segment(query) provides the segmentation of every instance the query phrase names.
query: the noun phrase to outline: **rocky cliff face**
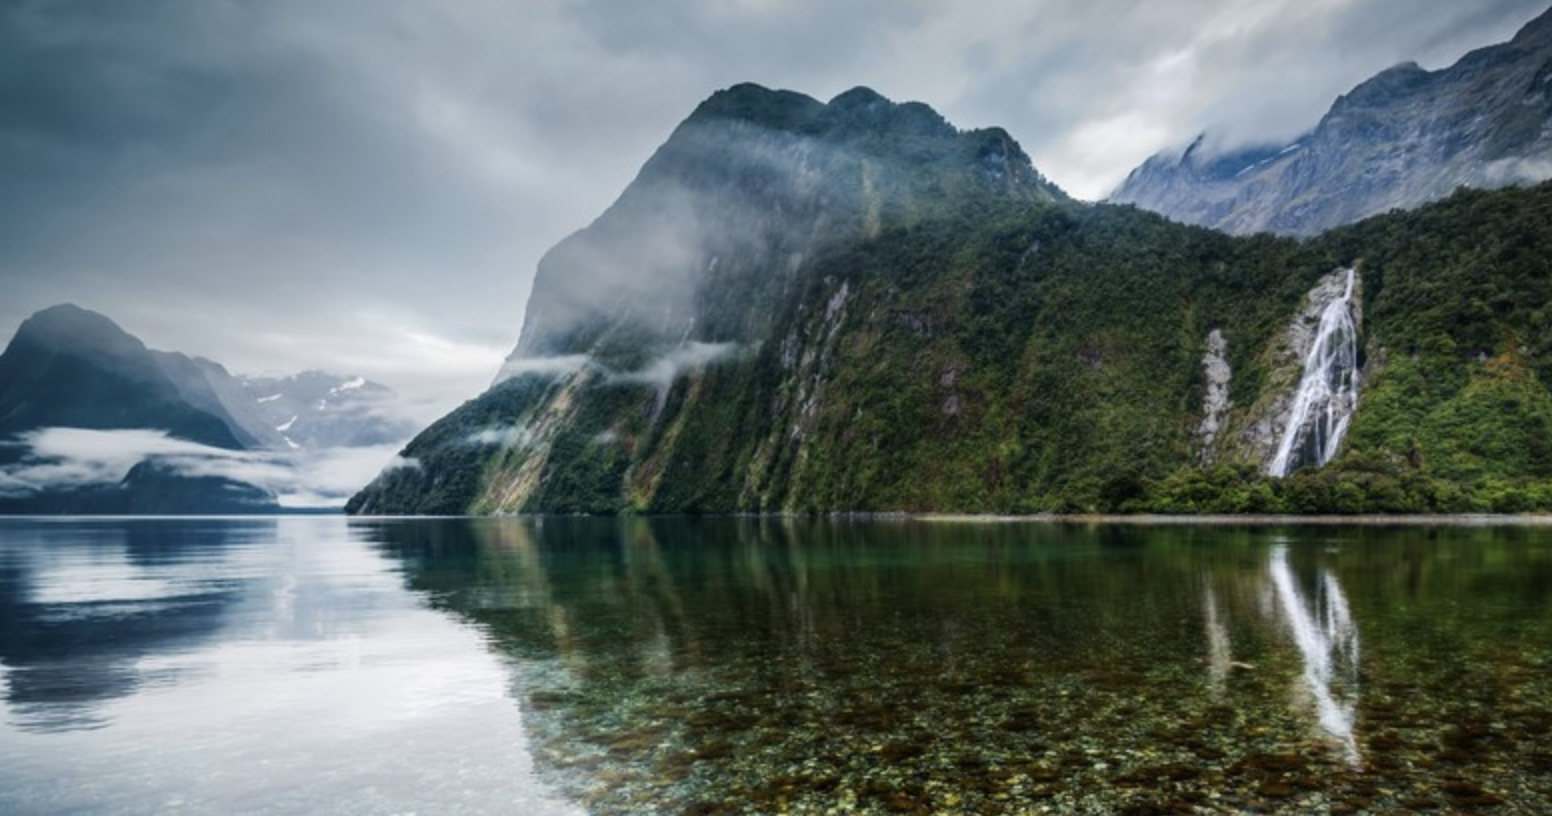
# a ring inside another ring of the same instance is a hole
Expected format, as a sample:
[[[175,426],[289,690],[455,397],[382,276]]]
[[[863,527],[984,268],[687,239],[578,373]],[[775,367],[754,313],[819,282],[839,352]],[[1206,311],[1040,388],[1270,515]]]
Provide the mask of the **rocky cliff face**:
[[[1461,186],[1488,189],[1552,178],[1552,14],[1551,10],[1524,27],[1510,42],[1473,51],[1449,68],[1429,73],[1411,62],[1386,70],[1339,98],[1313,130],[1289,144],[1215,154],[1199,139],[1182,152],[1156,155],[1134,170],[1112,196],[1114,202],[1135,204],[1177,220],[1246,235],[1261,231],[1308,236],[1376,214],[1444,198]]]

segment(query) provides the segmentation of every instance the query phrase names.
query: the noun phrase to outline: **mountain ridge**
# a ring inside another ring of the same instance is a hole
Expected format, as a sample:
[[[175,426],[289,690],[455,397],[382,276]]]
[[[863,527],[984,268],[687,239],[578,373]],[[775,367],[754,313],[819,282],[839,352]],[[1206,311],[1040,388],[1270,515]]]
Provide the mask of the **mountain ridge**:
[[[1135,204],[1178,220],[1244,235],[1260,231],[1307,236],[1369,216],[1444,198],[1461,186],[1485,189],[1539,182],[1552,174],[1552,15],[1552,8],[1523,26],[1510,41],[1473,50],[1448,67],[1432,72],[1406,61],[1378,73],[1338,97],[1313,128],[1291,142],[1214,153],[1206,149],[1201,135],[1186,150],[1156,154],[1134,169],[1110,197],[1114,203]]]

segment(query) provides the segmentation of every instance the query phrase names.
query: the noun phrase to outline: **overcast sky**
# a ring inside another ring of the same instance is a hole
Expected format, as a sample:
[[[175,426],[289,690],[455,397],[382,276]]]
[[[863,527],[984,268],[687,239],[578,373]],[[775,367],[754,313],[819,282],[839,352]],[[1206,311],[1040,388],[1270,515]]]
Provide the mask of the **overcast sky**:
[[[1043,173],[1081,199],[1102,199],[1142,159],[1206,131],[1230,143],[1291,138],[1314,124],[1336,96],[1383,68],[1410,58],[1431,69],[1447,66],[1470,49],[1502,41],[1546,8],[1547,0],[987,0],[973,4],[917,0],[164,0],[5,0],[0,5],[0,342],[28,313],[67,301],[106,313],[153,347],[211,357],[236,372],[287,373],[313,367],[374,378],[425,404],[428,418],[483,390],[518,337],[533,269],[544,250],[601,213],[680,120],[714,90],[747,80],[825,99],[862,84],[897,100],[926,101],[961,128],[1001,125],[1017,137]]]

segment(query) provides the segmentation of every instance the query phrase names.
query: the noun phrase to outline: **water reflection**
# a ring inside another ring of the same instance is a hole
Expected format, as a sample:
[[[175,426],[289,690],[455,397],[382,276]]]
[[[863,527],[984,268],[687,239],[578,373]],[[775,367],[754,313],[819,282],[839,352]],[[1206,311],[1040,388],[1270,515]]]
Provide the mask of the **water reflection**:
[[[1330,532],[1247,528],[857,523],[797,519],[548,519],[361,522],[362,533],[403,566],[406,583],[435,607],[479,626],[505,663],[541,773],[591,812],[934,812],[1330,812],[1419,808],[1471,811],[1490,799],[1546,802],[1552,768],[1533,743],[1552,726],[1552,701],[1540,683],[1552,641],[1552,544],[1510,531],[1343,530],[1365,544],[1326,552]],[[1359,619],[1364,620],[1365,688],[1359,696]],[[1437,745],[1468,745],[1441,767]],[[1479,606],[1457,602],[1473,592],[1497,599]],[[1472,805],[1463,777],[1487,791]]]
[[[1226,625],[1220,616],[1216,593],[1208,586],[1203,589],[1203,604],[1208,644],[1208,665],[1210,694],[1213,700],[1221,701],[1226,693],[1228,676],[1235,665],[1232,659],[1230,639]]]
[[[273,521],[258,520],[240,523],[207,521],[102,523],[7,524],[0,532],[0,661],[6,665],[5,700],[18,728],[51,731],[104,727],[103,703],[135,693],[144,684],[174,682],[165,672],[142,671],[141,660],[151,655],[191,647],[208,640],[219,629],[225,610],[236,600],[242,578],[225,563],[225,555],[234,544],[253,537],[273,536]]]
[[[1288,563],[1288,547],[1279,543],[1271,549],[1268,570],[1274,601],[1303,661],[1302,696],[1312,702],[1319,725],[1329,737],[1338,743],[1347,761],[1356,768],[1360,763],[1360,754],[1354,730],[1359,700],[1359,636],[1339,581],[1328,569],[1320,572],[1313,598],[1307,598]]]
[[[521,716],[507,693],[508,673],[477,632],[427,608],[403,588],[398,566],[354,539],[345,518],[238,520],[103,519],[59,521],[0,519],[0,679],[7,691],[0,726],[0,812],[29,814],[206,813],[513,813],[576,816],[578,810],[536,783]],[[506,609],[522,597],[473,593],[468,602]],[[479,584],[492,589],[510,585],[499,580]]]

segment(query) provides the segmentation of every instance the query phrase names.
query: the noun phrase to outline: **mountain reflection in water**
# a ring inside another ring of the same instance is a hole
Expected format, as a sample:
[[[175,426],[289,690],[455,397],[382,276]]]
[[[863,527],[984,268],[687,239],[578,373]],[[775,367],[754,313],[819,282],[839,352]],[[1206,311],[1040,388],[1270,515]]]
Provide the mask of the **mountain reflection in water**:
[[[1552,720],[1550,693],[1539,681],[1552,637],[1545,594],[1552,582],[1552,548],[1535,529],[1291,528],[942,523],[784,519],[545,519],[472,520],[465,525],[364,521],[365,534],[405,566],[406,583],[432,605],[476,624],[507,663],[542,778],[592,812],[822,812],[837,807],[863,813],[1050,810],[1080,813],[1186,810],[1284,812],[1435,806],[1533,813],[1550,800],[1552,772],[1540,742]],[[1363,619],[1365,694],[1359,695],[1359,625]]]

